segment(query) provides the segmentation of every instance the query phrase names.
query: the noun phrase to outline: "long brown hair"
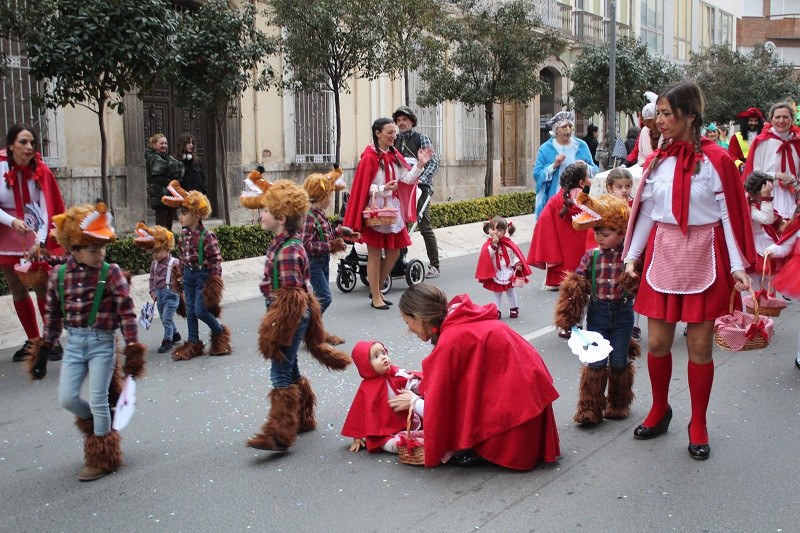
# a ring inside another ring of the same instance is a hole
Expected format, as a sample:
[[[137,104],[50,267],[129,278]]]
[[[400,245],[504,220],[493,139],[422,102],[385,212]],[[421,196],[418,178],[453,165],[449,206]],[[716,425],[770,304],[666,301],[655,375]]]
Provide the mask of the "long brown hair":
[[[563,218],[566,214],[568,210],[575,203],[570,196],[570,191],[575,188],[579,187],[581,182],[588,176],[589,172],[588,165],[582,161],[578,161],[566,167],[559,177],[559,183],[562,188],[562,192],[564,204],[559,213],[559,217]]]
[[[398,307],[402,313],[411,318],[418,319],[431,330],[431,344],[437,344],[439,335],[438,330],[441,326],[447,314],[447,299],[445,293],[436,286],[424,282],[410,287],[404,292],[399,301]]]
[[[6,142],[7,157],[9,162],[9,168],[13,167],[15,163],[11,149],[11,147],[17,139],[20,134],[24,131],[30,132],[33,137],[33,142],[34,150],[38,152],[38,137],[35,130],[30,126],[22,123],[12,124],[7,133]],[[37,158],[35,155],[30,161],[29,165],[34,171],[36,168],[36,164]]]
[[[190,166],[196,166],[200,164],[199,158],[197,157],[196,150],[196,143],[194,137],[189,133],[182,133],[177,139],[175,149],[175,158],[180,161],[183,161],[183,158],[186,153],[185,146],[191,141],[195,146],[195,151],[191,153],[192,157],[190,161]]]
[[[659,93],[657,103],[664,99],[668,102],[672,112],[678,117],[687,120],[690,115],[695,115],[691,125],[696,153],[702,154],[701,145],[701,129],[704,122],[703,116],[704,108],[704,95],[698,84],[691,80],[685,80],[667,86]],[[654,158],[649,167],[652,172],[660,162],[660,155]],[[700,161],[698,161],[694,170],[694,174],[698,174],[700,167]],[[664,139],[660,148],[665,148],[668,140]]]

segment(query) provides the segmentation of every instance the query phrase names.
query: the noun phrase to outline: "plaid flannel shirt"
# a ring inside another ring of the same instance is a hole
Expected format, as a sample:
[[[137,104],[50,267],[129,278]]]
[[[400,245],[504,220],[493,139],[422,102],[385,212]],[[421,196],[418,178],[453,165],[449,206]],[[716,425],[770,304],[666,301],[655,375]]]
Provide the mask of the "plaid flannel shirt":
[[[273,287],[274,265],[277,260],[279,287],[291,287],[304,288],[307,292],[311,292],[310,283],[310,269],[307,254],[303,246],[293,243],[281,248],[288,239],[300,239],[298,234],[285,231],[275,237],[267,251],[263,278],[260,284],[261,291],[265,298],[273,298],[275,290]]]
[[[613,248],[605,250],[597,248],[586,251],[575,273],[591,280],[592,274],[592,261],[595,250],[600,249],[595,267],[596,273],[596,292],[595,296],[598,300],[609,301],[621,300],[624,296],[624,289],[618,285],[618,278],[625,269],[622,253],[623,245],[621,244]]]
[[[62,317],[62,305],[59,292],[58,275],[60,267],[55,267],[51,273],[46,296],[46,315],[44,319],[44,340],[53,343],[59,338],[64,327],[88,328],[89,318],[101,270],[79,263],[71,256],[67,259],[64,280],[64,291],[66,318]],[[106,277],[106,284],[94,324],[96,330],[110,331],[120,328],[126,343],[137,342],[137,317],[128,282],[121,268],[115,264],[111,264]]]
[[[315,256],[319,256],[330,253],[330,241],[341,236],[340,228],[332,229],[323,209],[313,208],[306,214],[300,234],[302,239],[303,245],[309,257]],[[317,225],[319,222],[324,240],[320,239],[320,230]]]
[[[432,179],[438,170],[439,166],[438,160],[436,154],[434,153],[419,178],[419,183],[431,187],[433,187]],[[423,149],[433,146],[430,137],[423,133],[420,132],[420,148]],[[399,136],[401,139],[405,136],[407,139],[416,130],[412,129],[406,134],[400,133]],[[418,154],[414,154],[415,159]]]
[[[194,232],[186,227],[182,228],[181,237],[178,244],[181,259],[183,266],[198,267],[198,250],[200,234],[204,228],[202,221]],[[204,239],[204,259],[202,267],[211,271],[211,275],[222,276],[222,259],[218,241],[213,231],[207,230]]]

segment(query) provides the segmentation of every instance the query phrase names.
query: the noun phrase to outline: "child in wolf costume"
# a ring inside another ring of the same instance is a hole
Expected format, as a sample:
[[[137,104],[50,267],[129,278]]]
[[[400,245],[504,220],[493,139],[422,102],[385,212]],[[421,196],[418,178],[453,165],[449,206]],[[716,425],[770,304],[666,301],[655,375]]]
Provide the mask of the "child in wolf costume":
[[[271,407],[268,419],[259,433],[246,442],[247,446],[258,449],[276,451],[286,450],[294,444],[298,432],[313,430],[316,426],[314,411],[316,399],[308,380],[300,374],[297,358],[297,354],[301,341],[305,340],[307,349],[320,363],[332,370],[344,370],[352,361],[349,356],[325,343],[326,333],[323,328],[320,307],[310,285],[309,261],[298,232],[309,206],[306,192],[289,180],[280,180],[272,185],[257,172],[252,172],[245,182],[246,190],[240,198],[240,203],[248,209],[261,209],[261,228],[275,232],[275,237],[267,250],[264,274],[260,287],[266,299],[267,312],[259,328],[259,349],[265,358],[271,360],[270,376],[273,388],[270,392]]]
[[[582,368],[578,403],[574,421],[583,424],[593,424],[601,422],[603,418],[619,419],[628,417],[634,395],[632,386],[635,372],[631,359],[639,356],[640,348],[637,342],[631,339],[634,324],[633,301],[635,286],[625,272],[622,251],[629,215],[629,207],[626,201],[608,193],[594,200],[589,195],[586,187],[577,195],[577,203],[581,211],[572,218],[572,225],[578,230],[593,228],[598,247],[587,251],[575,272],[570,272],[562,283],[555,313],[555,326],[567,330],[580,323],[585,308],[587,313],[587,330],[599,332],[611,343],[612,351],[607,358]],[[604,396],[607,383],[609,396]]]
[[[49,352],[65,327],[69,333],[64,351],[59,384],[59,403],[76,415],[76,425],[84,436],[85,464],[78,477],[80,481],[92,481],[118,469],[122,465],[121,438],[112,428],[111,405],[115,405],[121,391],[122,379],[118,372],[117,344],[114,333],[117,328],[121,329],[125,340],[123,372],[137,379],[143,374],[146,347],[138,342],[136,313],[126,275],[118,265],[105,263],[105,245],[114,241],[116,237],[106,205],[101,202],[95,205],[75,206],[53,218],[55,238],[71,254],[65,264],[53,270],[48,284],[43,338],[36,339],[28,359],[28,369],[34,379],[44,379]],[[88,402],[80,397],[81,386],[88,375],[89,381]]]

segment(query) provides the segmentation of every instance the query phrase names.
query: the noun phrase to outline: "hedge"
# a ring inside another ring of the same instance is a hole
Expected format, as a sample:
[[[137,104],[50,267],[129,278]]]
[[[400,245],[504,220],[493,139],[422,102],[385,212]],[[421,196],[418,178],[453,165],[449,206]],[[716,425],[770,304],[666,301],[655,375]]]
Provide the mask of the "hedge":
[[[433,204],[430,209],[431,224],[435,228],[445,227],[483,221],[495,216],[509,217],[532,213],[535,201],[535,192],[530,191],[468,200]],[[255,225],[244,226],[220,226],[213,229],[218,239],[224,262],[234,260],[264,255],[274,234],[267,232]],[[126,237],[106,246],[106,260],[111,263],[116,263],[133,275],[147,273],[152,260],[151,254],[135,246],[132,237]],[[8,294],[6,279],[0,275],[0,294]]]

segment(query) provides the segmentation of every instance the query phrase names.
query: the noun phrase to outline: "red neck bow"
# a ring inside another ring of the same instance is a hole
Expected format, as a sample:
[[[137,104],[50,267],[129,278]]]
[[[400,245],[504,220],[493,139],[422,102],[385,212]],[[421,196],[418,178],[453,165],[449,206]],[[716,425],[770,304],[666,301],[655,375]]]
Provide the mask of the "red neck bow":
[[[671,142],[665,149],[660,150],[662,158],[676,156],[677,160],[673,178],[672,211],[683,233],[687,233],[691,183],[691,177],[697,162],[701,160],[703,154],[695,152],[695,146],[685,141]]]

